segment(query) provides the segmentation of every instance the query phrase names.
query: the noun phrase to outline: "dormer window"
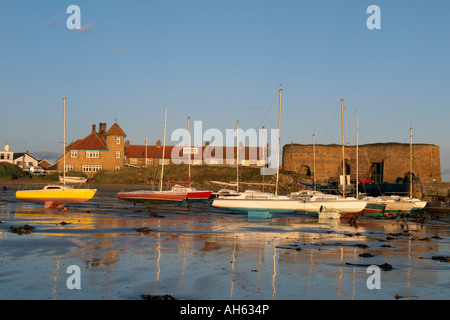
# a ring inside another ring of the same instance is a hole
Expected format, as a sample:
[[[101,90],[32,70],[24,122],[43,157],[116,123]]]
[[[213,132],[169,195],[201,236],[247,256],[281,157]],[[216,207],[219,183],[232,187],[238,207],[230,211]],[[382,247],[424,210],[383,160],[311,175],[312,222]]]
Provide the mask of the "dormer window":
[[[121,141],[120,137],[116,137],[116,144],[120,144],[121,142]]]

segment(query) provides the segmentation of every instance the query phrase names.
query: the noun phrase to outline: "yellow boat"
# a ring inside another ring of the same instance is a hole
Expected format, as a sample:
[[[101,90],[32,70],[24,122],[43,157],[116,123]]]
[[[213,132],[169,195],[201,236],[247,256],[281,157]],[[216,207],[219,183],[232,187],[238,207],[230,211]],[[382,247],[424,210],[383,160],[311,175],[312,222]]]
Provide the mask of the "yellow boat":
[[[16,199],[22,201],[38,203],[44,203],[46,208],[62,208],[65,204],[80,203],[85,202],[91,199],[95,194],[97,190],[95,189],[75,189],[69,186],[59,185],[46,185],[43,189],[35,190],[20,190],[16,192]]]
[[[65,159],[66,150],[65,133],[65,113],[66,108],[65,106],[66,98],[63,98],[63,157],[64,161],[63,166],[63,175],[62,179],[63,185],[46,185],[43,189],[35,190],[20,190],[16,192],[16,199],[18,200],[37,203],[44,203],[46,208],[61,208],[68,204],[85,202],[91,199],[95,194],[97,190],[95,189],[75,189],[66,185],[68,179],[65,175],[66,170]]]

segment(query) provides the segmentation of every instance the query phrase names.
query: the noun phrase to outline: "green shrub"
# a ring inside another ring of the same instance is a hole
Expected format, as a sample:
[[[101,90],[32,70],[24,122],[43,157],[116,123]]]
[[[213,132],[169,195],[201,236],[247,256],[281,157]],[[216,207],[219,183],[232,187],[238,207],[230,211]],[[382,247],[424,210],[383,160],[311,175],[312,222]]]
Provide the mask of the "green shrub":
[[[31,177],[30,173],[25,171],[16,165],[5,162],[0,162],[0,179],[16,180],[17,179],[27,177]]]

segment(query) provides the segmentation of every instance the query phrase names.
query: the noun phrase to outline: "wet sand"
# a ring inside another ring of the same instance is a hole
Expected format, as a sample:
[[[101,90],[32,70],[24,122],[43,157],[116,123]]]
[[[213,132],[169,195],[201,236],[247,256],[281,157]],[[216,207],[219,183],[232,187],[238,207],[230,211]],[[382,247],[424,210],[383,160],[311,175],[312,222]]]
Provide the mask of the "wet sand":
[[[450,262],[436,257],[450,257],[450,224],[437,221],[427,221],[422,224],[410,221],[363,218],[351,226],[348,220],[319,220],[316,214],[278,214],[267,220],[249,220],[246,215],[226,210],[219,210],[201,203],[190,208],[178,205],[161,206],[151,211],[139,205],[120,201],[115,198],[116,191],[137,189],[141,186],[97,185],[98,193],[91,201],[61,209],[44,209],[42,205],[16,201],[15,195],[19,183],[1,182],[7,188],[0,192],[0,300],[141,300],[143,295],[168,295],[179,300],[393,300],[447,300],[450,292]],[[381,289],[368,289],[367,280],[373,273],[367,273],[369,265],[391,265],[391,270],[379,269]],[[67,282],[72,274],[67,272],[69,267],[74,265],[80,268],[80,289],[69,289]],[[12,232],[10,227],[32,226],[30,233],[20,234]]]

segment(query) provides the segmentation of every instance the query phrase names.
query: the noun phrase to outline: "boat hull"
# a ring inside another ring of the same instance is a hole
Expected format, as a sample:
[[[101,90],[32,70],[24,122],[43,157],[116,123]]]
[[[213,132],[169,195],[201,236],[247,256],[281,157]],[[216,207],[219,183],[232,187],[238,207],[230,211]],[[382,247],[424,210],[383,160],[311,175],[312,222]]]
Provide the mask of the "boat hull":
[[[225,199],[214,199],[212,205],[215,207],[227,208],[241,211],[258,210],[264,211],[269,210],[274,213],[285,213],[297,211],[302,212],[307,212],[320,213],[325,211],[329,212],[348,213],[359,212],[363,210],[367,203],[364,201],[346,200],[330,201],[306,201],[291,199],[232,199],[229,197]]]
[[[67,190],[21,190],[16,192],[16,199],[21,201],[37,203],[44,203],[46,208],[61,208],[67,204],[80,203],[85,202],[91,199],[95,194],[97,190],[95,189],[71,189]]]
[[[221,199],[219,198],[213,200],[212,206],[220,208],[225,208],[234,210],[239,211],[257,213],[255,212],[259,212],[283,213],[288,213],[296,211],[293,207],[292,200],[288,200],[260,199],[231,199],[231,197]]]
[[[186,199],[193,200],[206,200],[210,198],[212,194],[212,191],[198,191],[196,192],[188,192],[186,196]]]
[[[346,213],[342,214],[342,217],[345,218],[353,217],[355,215],[361,214],[361,215],[374,217],[377,216],[383,216],[384,214],[386,205],[385,204],[377,203],[367,203],[366,207],[361,211],[360,212],[352,213]]]
[[[338,212],[342,214],[348,214],[361,212],[366,207],[367,203],[366,201],[352,200],[341,200],[319,201],[311,201],[305,200],[307,201],[299,201],[299,203],[297,211],[306,212],[314,212],[319,213],[324,211],[333,212]]]
[[[155,192],[143,190],[142,191],[126,192],[120,192],[116,194],[118,199],[136,203],[141,203],[147,205],[154,205],[175,203],[183,201],[186,197],[187,193],[181,193],[159,192]]]

